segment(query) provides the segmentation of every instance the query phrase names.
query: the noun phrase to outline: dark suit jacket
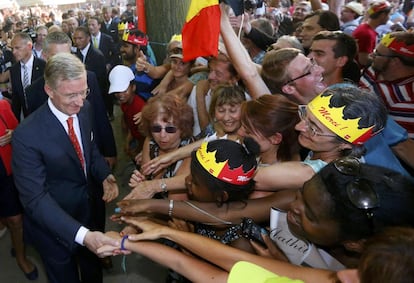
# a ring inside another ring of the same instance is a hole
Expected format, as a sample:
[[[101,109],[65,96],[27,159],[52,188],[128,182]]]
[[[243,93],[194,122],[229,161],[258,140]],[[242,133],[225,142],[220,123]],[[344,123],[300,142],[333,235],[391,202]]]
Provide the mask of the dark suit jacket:
[[[12,90],[12,109],[17,119],[20,120],[21,110],[23,108],[23,114],[25,118],[30,113],[28,113],[26,100],[21,79],[21,66],[19,61],[11,67],[10,71]],[[43,76],[44,71],[46,63],[44,60],[34,57],[32,72],[31,82],[33,82],[38,78]]]
[[[108,94],[109,86],[108,76],[106,70],[105,57],[99,49],[94,48],[92,44],[90,44],[84,63],[87,70],[94,72],[97,78],[100,89],[103,95]],[[80,51],[81,50],[77,50],[76,55],[79,58],[83,61],[82,58],[83,57]]]
[[[74,240],[77,232],[81,225],[88,226],[90,219],[90,196],[94,182],[101,182],[111,173],[109,168],[94,142],[91,119],[90,106],[86,101],[78,115],[82,138],[82,142],[86,164],[87,178],[85,175],[77,155],[63,126],[53,114],[47,104],[43,104],[39,110],[33,113],[19,125],[13,134],[13,157],[12,166],[14,170],[14,177],[21,201],[25,209],[25,232],[38,248],[44,247],[49,250],[41,252],[49,254],[52,259],[61,256],[52,254],[58,252],[73,253],[77,245]]]
[[[112,21],[108,28],[106,26],[105,22],[101,22],[101,26],[100,30],[101,32],[106,34],[112,37],[113,41],[116,43],[120,42],[119,41],[118,28],[118,23]]]
[[[91,71],[87,71],[87,83],[91,93],[87,97],[87,99],[91,105],[93,112],[93,128],[95,135],[95,142],[103,156],[108,157],[115,157],[117,154],[115,141],[112,127],[107,116],[105,107],[95,74]],[[48,97],[44,89],[44,83],[45,85],[44,77],[40,77],[26,89],[26,94],[29,114],[36,110],[47,101]]]
[[[111,66],[114,66],[122,63],[121,58],[120,51],[115,44],[115,43],[112,38],[112,37],[102,32],[101,31],[101,35],[99,45],[99,49],[103,54],[105,58],[105,62]],[[92,38],[91,40],[91,45],[92,43]]]

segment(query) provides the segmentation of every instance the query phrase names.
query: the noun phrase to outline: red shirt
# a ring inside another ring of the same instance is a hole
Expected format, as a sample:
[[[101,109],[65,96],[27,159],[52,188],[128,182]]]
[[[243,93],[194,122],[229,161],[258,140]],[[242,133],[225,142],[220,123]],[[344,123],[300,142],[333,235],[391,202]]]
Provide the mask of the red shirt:
[[[143,138],[141,134],[138,129],[138,126],[134,124],[133,117],[136,114],[142,111],[142,109],[145,105],[145,101],[139,96],[134,94],[134,98],[131,104],[124,103],[120,105],[122,112],[123,110],[125,121],[132,135],[135,139],[139,140]]]
[[[17,127],[18,123],[16,118],[11,109],[10,103],[5,100],[0,100],[0,136],[5,135],[7,129],[13,130]],[[4,146],[0,146],[0,156],[8,175],[12,174],[11,162],[12,154],[12,150],[11,143]]]

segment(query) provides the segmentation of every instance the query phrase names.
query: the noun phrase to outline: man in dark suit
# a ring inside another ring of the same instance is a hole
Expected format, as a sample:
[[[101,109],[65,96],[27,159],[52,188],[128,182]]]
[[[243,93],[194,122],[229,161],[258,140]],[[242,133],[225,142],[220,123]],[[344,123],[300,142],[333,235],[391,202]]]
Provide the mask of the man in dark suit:
[[[99,87],[104,98],[108,96],[109,84],[108,77],[106,69],[105,58],[101,51],[93,46],[91,43],[91,36],[87,27],[81,27],[76,27],[74,34],[74,40],[77,48],[76,55],[85,65],[87,70],[94,72],[98,80]],[[111,109],[107,109],[109,118],[113,119],[113,108]]]
[[[111,8],[107,6],[106,6],[102,8],[102,16],[104,20],[101,24],[101,32],[111,36],[115,43],[118,44],[119,40],[118,31],[118,22],[113,21],[111,15]]]
[[[93,196],[95,182],[102,183],[104,190],[103,200],[108,202],[118,197],[118,188],[114,177],[94,141],[90,106],[85,99],[89,91],[87,84],[85,67],[73,54],[59,53],[48,60],[45,70],[45,89],[49,97],[48,101],[21,123],[13,134],[13,160],[12,164],[15,174],[15,181],[25,213],[24,218],[25,232],[43,260],[50,283],[72,282],[102,283],[102,272],[98,258],[92,253],[105,244],[119,246],[119,242],[111,240],[101,232],[88,230],[92,214],[90,202]]]
[[[115,141],[112,128],[107,116],[105,106],[103,101],[95,74],[91,71],[87,71],[87,82],[90,92],[87,98],[93,110],[95,141],[101,153],[105,158],[112,169],[116,162],[116,154],[117,156]],[[54,32],[47,35],[44,42],[44,46],[43,57],[46,61],[54,55],[62,52],[66,53],[70,53],[71,47],[71,39],[63,32]],[[32,113],[47,101],[48,96],[44,89],[44,78],[43,76],[32,83],[26,90],[28,109],[29,113]]]
[[[13,38],[11,44],[12,44],[13,52],[16,62],[10,70],[10,76],[12,88],[12,109],[17,119],[20,120],[22,116],[25,117],[29,114],[27,107],[27,102],[25,88],[38,78],[44,75],[45,62],[41,59],[35,57],[32,52],[32,41],[30,37],[27,33],[17,33]]]
[[[88,19],[88,28],[91,35],[91,42],[94,47],[100,50],[103,54],[106,60],[106,69],[108,74],[112,67],[117,65],[122,64],[122,62],[119,47],[118,49],[113,40],[109,35],[105,34],[100,31],[101,25],[97,17],[92,17]],[[107,94],[103,94],[104,99],[106,108],[108,113],[113,113],[113,109],[114,99],[112,95]]]

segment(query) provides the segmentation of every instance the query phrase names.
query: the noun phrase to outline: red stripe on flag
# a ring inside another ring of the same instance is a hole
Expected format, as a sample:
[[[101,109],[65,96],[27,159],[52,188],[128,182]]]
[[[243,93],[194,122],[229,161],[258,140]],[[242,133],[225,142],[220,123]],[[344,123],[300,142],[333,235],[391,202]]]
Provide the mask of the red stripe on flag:
[[[189,21],[184,24],[182,31],[183,59],[183,61],[190,61],[202,56],[218,56],[218,44],[220,29],[220,7],[217,5],[213,5],[202,9],[199,14],[198,14]]]

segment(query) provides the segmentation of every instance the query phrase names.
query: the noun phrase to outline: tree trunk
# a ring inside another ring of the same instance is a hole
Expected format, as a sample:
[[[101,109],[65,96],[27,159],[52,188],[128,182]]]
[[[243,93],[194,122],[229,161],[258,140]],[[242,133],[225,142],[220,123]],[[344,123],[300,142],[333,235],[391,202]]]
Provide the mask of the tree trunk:
[[[147,33],[152,47],[156,55],[158,64],[162,64],[163,61],[166,55],[166,47],[172,35],[176,34],[180,34],[189,8],[190,0],[145,0],[145,7],[146,21]]]

